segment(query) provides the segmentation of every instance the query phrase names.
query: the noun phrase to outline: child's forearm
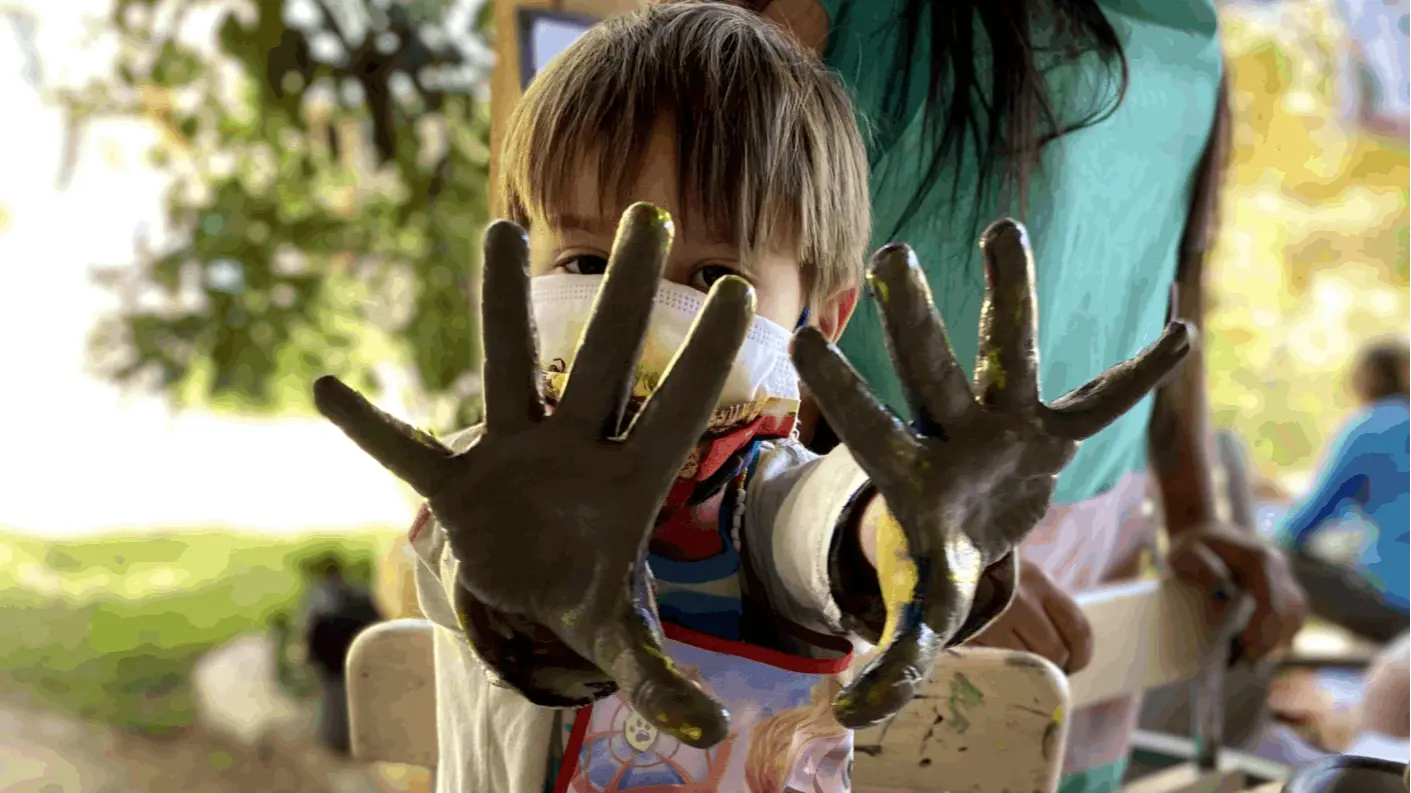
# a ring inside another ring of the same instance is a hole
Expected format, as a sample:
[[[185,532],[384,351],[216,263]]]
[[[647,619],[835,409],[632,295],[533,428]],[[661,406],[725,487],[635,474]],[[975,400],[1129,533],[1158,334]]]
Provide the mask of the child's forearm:
[[[875,571],[877,564],[878,530],[881,518],[886,509],[884,498],[874,493],[864,497],[867,501],[866,505],[859,510],[859,516],[853,529],[857,535],[859,549],[868,566]]]
[[[851,625],[863,638],[873,642],[881,637],[887,614],[887,602],[877,573],[878,531],[885,508],[885,500],[869,488],[858,496],[846,519],[839,527],[831,569],[833,595]]]
[[[838,556],[847,557],[835,561],[834,596],[853,627],[862,638],[876,645],[887,631],[888,616],[896,614],[913,599],[919,578],[905,538],[897,522],[887,519],[886,501],[869,489],[858,497],[847,521],[839,527],[840,538],[836,545]],[[980,570],[974,597],[959,632],[950,639],[953,644],[963,642],[1002,612],[1009,601],[1014,587],[1015,554],[1011,552],[998,559],[988,560],[988,565]]]

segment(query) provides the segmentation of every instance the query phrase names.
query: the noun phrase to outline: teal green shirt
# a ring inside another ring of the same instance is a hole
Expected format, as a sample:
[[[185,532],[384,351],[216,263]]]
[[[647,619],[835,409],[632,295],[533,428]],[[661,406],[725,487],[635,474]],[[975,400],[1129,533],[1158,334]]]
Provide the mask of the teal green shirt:
[[[1213,0],[1104,0],[1100,3],[1119,36],[1131,71],[1126,97],[1113,114],[1046,147],[1041,168],[1030,182],[1026,223],[1036,258],[1043,399],[1056,399],[1156,340],[1163,326],[1191,189],[1212,122],[1222,65]],[[933,149],[920,123],[928,80],[927,49],[918,47],[910,94],[901,113],[889,118],[882,112],[893,52],[902,40],[895,20],[902,0],[821,0],[833,20],[826,58],[852,91],[869,141],[874,249],[892,240],[908,243],[917,253],[959,359],[972,373],[984,284],[976,229],[1003,216],[1019,217],[1017,207],[992,202],[978,207],[963,186],[958,204],[950,204],[951,183],[974,184],[974,164],[946,173],[924,207],[903,229],[895,229],[926,172],[919,152]],[[1145,464],[1145,433],[1151,410],[1150,397],[1102,433],[1086,442],[1061,477],[1055,501],[1070,504],[1097,495]],[[865,295],[839,346],[887,405],[906,416],[905,402],[888,355],[875,301]],[[1080,120],[1115,93],[1119,77],[1094,58],[1050,73],[1050,91],[1062,117]]]

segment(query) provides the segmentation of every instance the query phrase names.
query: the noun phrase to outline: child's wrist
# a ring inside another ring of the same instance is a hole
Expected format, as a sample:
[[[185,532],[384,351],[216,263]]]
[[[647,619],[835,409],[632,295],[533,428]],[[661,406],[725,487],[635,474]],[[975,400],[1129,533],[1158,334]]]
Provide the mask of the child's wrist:
[[[869,515],[882,500],[869,485],[858,493],[839,522],[830,553],[829,566],[831,595],[843,614],[846,628],[874,643],[880,636],[885,623],[886,614],[875,566],[875,520],[869,520]]]

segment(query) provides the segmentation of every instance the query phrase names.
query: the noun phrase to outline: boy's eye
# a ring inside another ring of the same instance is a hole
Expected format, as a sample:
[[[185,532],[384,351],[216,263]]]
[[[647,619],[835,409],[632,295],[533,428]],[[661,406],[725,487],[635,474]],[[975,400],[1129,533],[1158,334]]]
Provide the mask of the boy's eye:
[[[571,274],[590,275],[601,275],[605,273],[607,265],[607,258],[596,254],[578,254],[564,260],[557,267]]]
[[[723,265],[707,265],[695,271],[691,278],[690,286],[708,292],[715,282],[726,276],[739,275],[739,271],[729,266]]]

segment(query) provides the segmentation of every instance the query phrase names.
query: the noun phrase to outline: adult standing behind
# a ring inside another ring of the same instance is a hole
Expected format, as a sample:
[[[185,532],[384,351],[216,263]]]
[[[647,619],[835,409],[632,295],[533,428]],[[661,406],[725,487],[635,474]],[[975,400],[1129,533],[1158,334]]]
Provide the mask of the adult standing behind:
[[[347,656],[353,642],[362,631],[382,620],[370,594],[347,580],[343,563],[331,554],[315,560],[310,566],[312,573],[305,605],[306,657],[320,688],[319,737],[324,746],[339,755],[349,754],[351,736],[348,715],[346,669]]]
[[[1341,430],[1308,495],[1290,514],[1282,526],[1281,537],[1294,552],[1294,572],[1306,590],[1313,613],[1371,640],[1385,643],[1408,630],[1408,567],[1411,563],[1407,540],[1411,517],[1408,477],[1411,473],[1411,412],[1408,408],[1408,344],[1400,339],[1375,343],[1362,352],[1353,373],[1352,385],[1362,408]],[[1365,515],[1374,531],[1353,569],[1345,569],[1308,553],[1307,544],[1347,507],[1356,507]]]
[[[961,362],[975,359],[984,274],[975,242],[984,222],[1006,215],[1022,217],[1031,235],[1037,263],[1043,398],[1051,400],[1128,357],[1161,331],[1174,281],[1183,283],[1180,314],[1198,324],[1201,318],[1201,269],[1222,161],[1212,135],[1221,98],[1222,65],[1214,0],[732,0],[782,24],[823,57],[853,91],[869,144],[874,247],[896,239],[914,248]],[[1053,508],[1022,549],[1025,561],[1014,605],[977,641],[1040,653],[1073,672],[1088,663],[1092,634],[1069,594],[1132,573],[1153,522],[1144,517],[1148,434],[1177,571],[1208,588],[1215,608],[1233,582],[1257,600],[1256,616],[1241,638],[1244,654],[1257,659],[1291,638],[1302,620],[1302,601],[1281,557],[1246,534],[1217,527],[1209,478],[1202,363],[1195,354],[1180,377],[1085,445],[1060,478]],[[1117,790],[1124,767],[1138,702],[1108,703],[1072,717],[1063,793]],[[905,417],[906,404],[886,350],[876,305],[865,300],[839,346],[884,402]],[[822,426],[814,445],[826,446],[828,431]]]

